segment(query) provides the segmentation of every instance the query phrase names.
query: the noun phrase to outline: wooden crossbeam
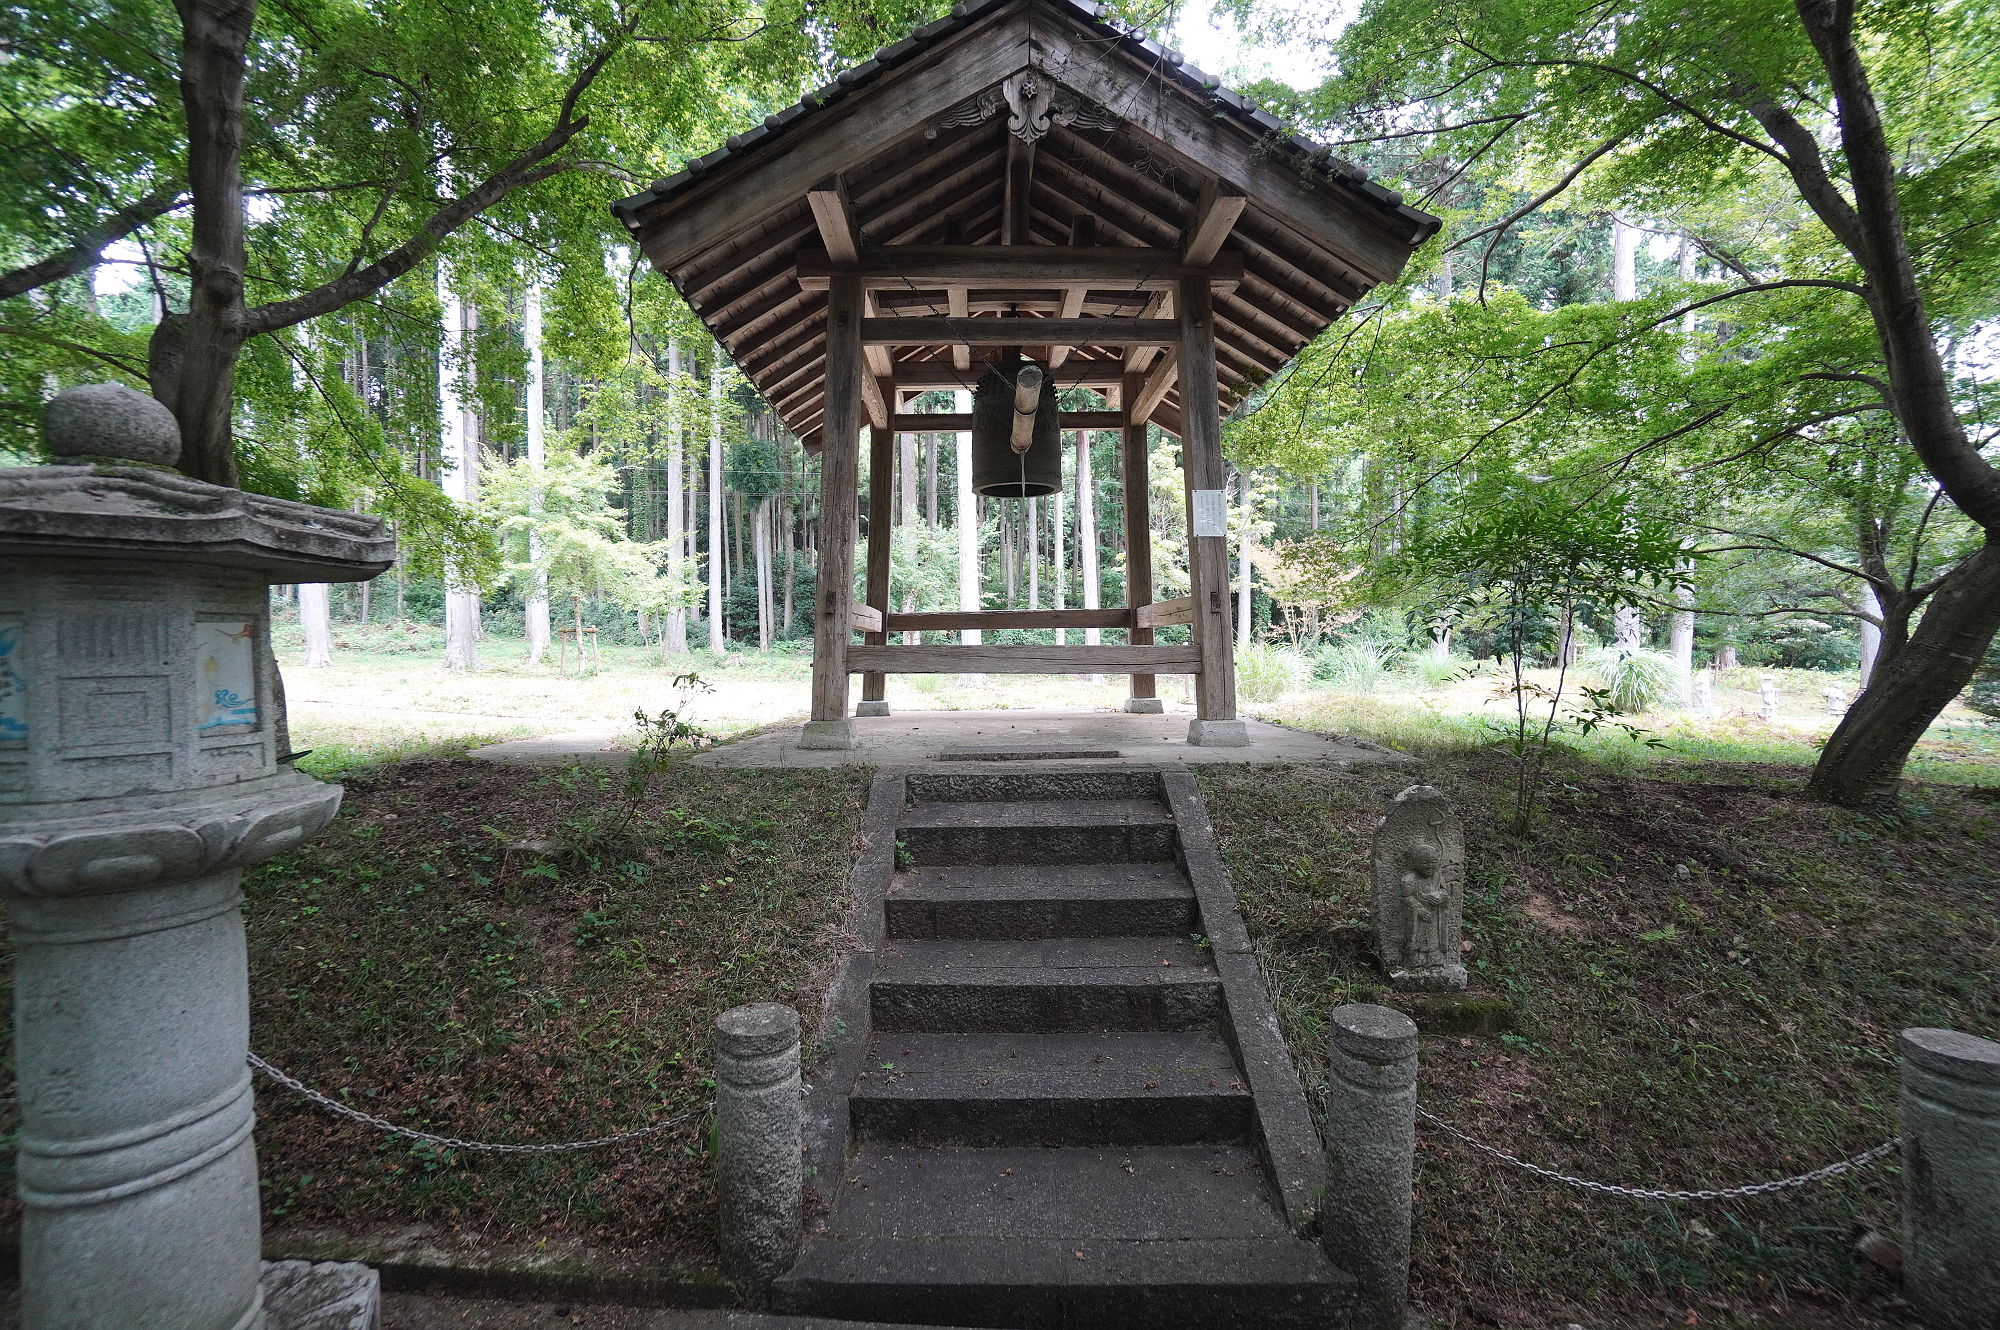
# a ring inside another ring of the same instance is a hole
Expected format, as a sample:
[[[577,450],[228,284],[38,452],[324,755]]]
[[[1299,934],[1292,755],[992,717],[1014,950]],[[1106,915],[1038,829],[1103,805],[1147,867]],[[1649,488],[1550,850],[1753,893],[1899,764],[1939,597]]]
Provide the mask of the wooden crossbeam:
[[[969,359],[971,352],[961,344],[959,348],[968,351],[968,366],[963,370],[951,362],[937,361],[916,362],[900,361],[895,364],[895,383],[898,391],[919,392],[942,388],[951,389],[968,388],[976,382]],[[1113,360],[1095,361],[1071,359],[1053,375],[1061,387],[1107,388],[1117,386],[1123,371],[1123,362]]]
[[[973,429],[973,416],[968,413],[916,413],[898,412],[890,418],[889,428],[898,433],[965,432]],[[1061,413],[1059,427],[1063,430],[1107,430],[1121,428],[1126,422],[1121,411],[1075,411]]]
[[[1136,606],[1132,611],[1134,628],[1157,628],[1191,623],[1193,616],[1193,600],[1189,595],[1164,601]]]
[[[1152,419],[1168,391],[1176,383],[1178,355],[1175,349],[1169,348],[1133,392],[1128,407],[1132,421],[1143,422]]]
[[[1096,674],[1100,673],[1199,674],[1198,650],[1191,646],[1138,646],[1116,645],[1087,646],[981,645],[894,646],[848,646],[845,663],[850,672],[880,672],[888,674],[943,673],[1038,674]]]
[[[867,604],[855,604],[850,607],[849,622],[852,630],[866,633],[884,631],[883,625],[884,615],[880,609]]]
[[[1130,625],[1131,611],[1122,608],[1080,609],[947,611],[937,612],[890,612],[885,617],[885,631],[940,631],[1069,628],[1125,628]]]
[[[1180,339],[1179,326],[1173,319],[1106,318],[1052,319],[1026,317],[989,316],[961,321],[947,318],[875,318],[862,320],[861,333],[863,344],[1017,346],[1027,344],[1117,345],[1173,345]]]
[[[1083,287],[1124,292],[1172,290],[1180,277],[1206,275],[1222,289],[1233,288],[1243,276],[1240,256],[1217,256],[1210,265],[1190,269],[1175,250],[1139,246],[976,245],[862,246],[854,259],[842,263],[829,248],[799,250],[795,264],[801,288],[822,291],[834,275],[855,275],[871,289],[938,289],[994,287]]]

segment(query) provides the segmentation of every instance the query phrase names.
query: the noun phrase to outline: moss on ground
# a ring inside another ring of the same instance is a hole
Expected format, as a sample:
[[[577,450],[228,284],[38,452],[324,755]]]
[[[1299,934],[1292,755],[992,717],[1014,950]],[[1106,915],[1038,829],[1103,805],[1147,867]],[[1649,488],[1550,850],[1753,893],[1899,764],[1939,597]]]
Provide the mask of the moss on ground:
[[[1389,993],[1367,946],[1368,844],[1376,817],[1397,790],[1423,780],[1444,787],[1468,822],[1467,940],[1475,990],[1507,998],[1516,1013],[1510,1033],[1424,1036],[1420,1093],[1424,1106],[1483,1141],[1562,1172],[1619,1183],[1693,1190],[1789,1175],[1867,1149],[1895,1133],[1896,1030],[1934,1024],[2000,1036],[2000,805],[1987,790],[1920,786],[1895,825],[1802,801],[1797,770],[1711,764],[1639,776],[1559,758],[1547,815],[1525,840],[1503,831],[1512,769],[1484,750],[1436,749],[1413,769],[1199,768],[1199,777],[1291,1048],[1316,1098],[1322,1089],[1327,1013],[1345,1001],[1413,1002]],[[1859,1228],[1897,1232],[1894,1161],[1840,1181],[1767,1199],[1693,1206],[1611,1199],[1543,1182],[1425,1129],[1421,1134],[1415,1285],[1425,1304],[1478,1317],[1523,1301],[1676,1298],[1742,1308],[1785,1306],[1795,1299],[1873,1307],[1892,1287],[1851,1249]]]

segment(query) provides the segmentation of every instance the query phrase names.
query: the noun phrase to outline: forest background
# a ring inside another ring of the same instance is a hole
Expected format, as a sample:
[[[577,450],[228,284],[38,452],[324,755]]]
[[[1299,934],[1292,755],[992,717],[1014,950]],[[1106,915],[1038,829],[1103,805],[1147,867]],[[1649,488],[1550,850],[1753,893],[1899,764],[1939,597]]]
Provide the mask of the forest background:
[[[1814,792],[1843,803],[1892,794],[1911,748],[1954,697],[1999,712],[2000,476],[1991,465],[2000,17],[1991,4],[1629,3],[1586,11],[1528,0],[1474,7],[1381,0],[1353,12],[1240,2],[1228,10],[1245,35],[1296,56],[1292,81],[1217,72],[1447,222],[1406,273],[1301,354],[1228,422],[1240,650],[1251,691],[1405,669],[1440,684],[1491,660],[1500,688],[1573,727],[1603,715],[1696,706],[1702,667],[1850,670],[1863,689],[1820,756]],[[191,475],[383,515],[396,525],[403,561],[376,585],[295,590],[308,666],[343,641],[438,650],[455,672],[480,668],[480,637],[520,636],[534,662],[562,635],[684,652],[798,651],[810,633],[817,473],[664,280],[645,270],[604,207],[785,106],[937,12],[921,3],[427,3],[101,0],[0,16],[0,137],[10,162],[0,188],[0,447],[32,459],[41,404],[63,386],[112,378],[151,389],[181,417]],[[896,481],[894,599],[904,609],[1118,604],[1125,593],[1114,435],[1074,446],[1066,495],[1024,503],[971,500],[951,435],[904,436]],[[1185,581],[1172,439],[1154,438],[1154,562],[1163,598]],[[1121,20],[1159,29],[1173,9],[1126,3]]]

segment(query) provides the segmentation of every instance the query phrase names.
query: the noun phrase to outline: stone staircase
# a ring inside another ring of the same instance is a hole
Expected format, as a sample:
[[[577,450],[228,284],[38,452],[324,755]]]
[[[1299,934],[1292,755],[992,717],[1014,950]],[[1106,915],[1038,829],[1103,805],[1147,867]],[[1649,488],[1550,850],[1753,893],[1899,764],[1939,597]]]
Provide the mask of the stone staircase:
[[[871,852],[859,871],[866,952],[832,1005],[839,1036],[808,1097],[817,1212],[797,1263],[772,1291],[779,1309],[855,1319],[996,1327],[1330,1327],[1350,1305],[1354,1284],[1299,1232],[1324,1181],[1324,1165],[1294,1073],[1276,1031],[1192,781],[1182,771],[1066,768],[980,772],[884,773],[870,808]]]

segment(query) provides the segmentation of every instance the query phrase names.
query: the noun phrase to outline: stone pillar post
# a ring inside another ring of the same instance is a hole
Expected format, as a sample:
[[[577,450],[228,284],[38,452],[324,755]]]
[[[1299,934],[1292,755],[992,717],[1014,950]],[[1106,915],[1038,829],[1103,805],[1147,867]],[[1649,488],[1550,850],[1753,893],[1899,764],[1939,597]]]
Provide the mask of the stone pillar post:
[[[1348,1004],[1334,1011],[1327,1107],[1330,1141],[1328,1200],[1321,1227],[1330,1260],[1356,1277],[1361,1289],[1361,1304],[1353,1324],[1356,1330],[1403,1330],[1408,1301],[1418,1033],[1414,1021],[1399,1011],[1371,1004]]]
[[[167,469],[179,453],[174,420],[161,404],[117,384],[72,389],[49,404],[45,429],[57,465],[0,472],[0,883],[18,948],[14,1032],[20,1091],[21,1322],[25,1330],[142,1326],[150,1330],[251,1330],[264,1324],[252,1091],[247,1068],[248,996],[239,886],[242,870],[300,844],[333,817],[341,792],[284,766],[268,637],[268,585],[367,579],[389,566],[394,550],[377,520],[193,482]]]
[[[1903,1271],[1906,1295],[1931,1330],[2000,1330],[2000,1043],[1949,1029],[1906,1028],[1900,1035],[1904,1196]]]
[[[745,1284],[765,1284],[790,1266],[800,1234],[803,1179],[800,1027],[797,1013],[787,1005],[769,1003],[740,1006],[724,1012],[716,1021],[716,1163],[720,1218],[720,1246],[725,1272]]]

